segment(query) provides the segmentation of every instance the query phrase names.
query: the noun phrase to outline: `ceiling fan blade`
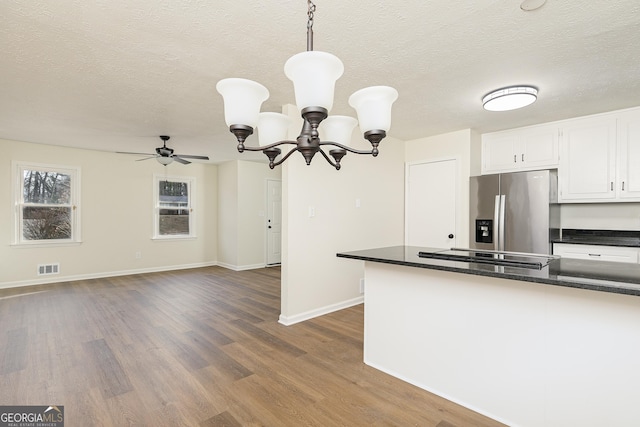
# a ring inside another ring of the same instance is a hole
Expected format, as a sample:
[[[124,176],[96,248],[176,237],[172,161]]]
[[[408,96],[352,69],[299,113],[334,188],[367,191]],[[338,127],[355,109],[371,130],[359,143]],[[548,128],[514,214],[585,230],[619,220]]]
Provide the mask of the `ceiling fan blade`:
[[[149,157],[144,158],[140,159],[135,160],[137,161],[141,161],[150,159],[158,157],[156,156],[151,156]]]
[[[183,159],[176,155],[175,155],[171,157],[174,158],[172,159],[180,163],[184,164],[188,164],[192,163],[188,161]]]
[[[188,155],[184,155],[180,154],[179,156],[183,158],[195,159],[204,160],[209,160],[209,157],[205,156]],[[175,158],[175,155],[174,156]]]
[[[131,152],[117,152],[115,153],[121,154],[125,154],[142,155],[151,156],[155,156],[155,154],[149,153]]]

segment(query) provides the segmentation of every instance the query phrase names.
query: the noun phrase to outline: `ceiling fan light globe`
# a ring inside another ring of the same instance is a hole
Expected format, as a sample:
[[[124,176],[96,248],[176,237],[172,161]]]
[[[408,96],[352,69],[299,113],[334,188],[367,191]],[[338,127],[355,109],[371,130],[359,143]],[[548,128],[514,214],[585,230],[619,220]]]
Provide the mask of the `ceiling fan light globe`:
[[[170,164],[173,162],[173,158],[171,157],[167,157],[160,156],[156,157],[156,159],[159,163],[165,166]]]

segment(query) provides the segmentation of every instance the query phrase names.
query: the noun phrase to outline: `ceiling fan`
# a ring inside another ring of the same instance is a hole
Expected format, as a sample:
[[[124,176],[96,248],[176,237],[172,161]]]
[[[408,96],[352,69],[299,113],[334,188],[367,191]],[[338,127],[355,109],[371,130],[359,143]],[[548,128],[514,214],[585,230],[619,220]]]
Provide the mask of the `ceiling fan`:
[[[155,148],[156,154],[131,152],[117,152],[123,154],[133,154],[151,156],[136,161],[147,160],[153,158],[165,166],[173,162],[174,160],[183,164],[187,164],[192,163],[186,159],[210,160],[208,156],[204,156],[175,154],[173,149],[166,147],[166,143],[170,138],[171,136],[161,135],[160,138],[163,142],[163,146]]]

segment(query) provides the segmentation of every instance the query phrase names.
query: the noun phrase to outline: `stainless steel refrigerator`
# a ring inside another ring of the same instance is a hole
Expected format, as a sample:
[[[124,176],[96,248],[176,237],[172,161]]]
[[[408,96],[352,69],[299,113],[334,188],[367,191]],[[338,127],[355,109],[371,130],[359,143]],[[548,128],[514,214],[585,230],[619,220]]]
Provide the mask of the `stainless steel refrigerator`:
[[[557,170],[544,170],[479,176],[470,178],[470,248],[501,251],[551,254],[551,239],[559,233],[560,224],[559,207],[557,203]]]

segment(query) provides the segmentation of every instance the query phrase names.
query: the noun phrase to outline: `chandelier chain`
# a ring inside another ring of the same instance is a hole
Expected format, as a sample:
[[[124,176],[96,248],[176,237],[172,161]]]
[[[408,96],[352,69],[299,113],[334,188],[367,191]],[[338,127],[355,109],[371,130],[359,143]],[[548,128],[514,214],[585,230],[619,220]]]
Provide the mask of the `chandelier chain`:
[[[314,18],[314,13],[316,9],[316,5],[310,0],[307,0],[308,6],[308,19],[307,28],[312,30]]]

